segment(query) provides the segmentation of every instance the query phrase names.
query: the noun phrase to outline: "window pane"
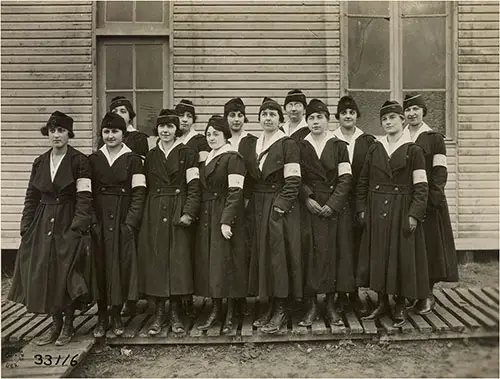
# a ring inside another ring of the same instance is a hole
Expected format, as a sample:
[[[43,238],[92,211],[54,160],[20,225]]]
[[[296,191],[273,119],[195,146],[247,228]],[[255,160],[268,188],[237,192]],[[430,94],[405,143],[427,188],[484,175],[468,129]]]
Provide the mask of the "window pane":
[[[428,92],[420,92],[425,102],[427,109],[427,114],[423,120],[433,129],[443,134],[446,134],[446,91],[432,92]]]
[[[403,19],[403,87],[407,89],[432,88],[445,88],[446,84],[446,25],[444,16],[435,18],[419,18]]]
[[[133,21],[132,15],[133,9],[133,1],[106,1],[106,21]]]
[[[149,135],[153,135],[152,133],[155,126],[157,116],[162,108],[163,104],[163,92],[140,92],[136,93],[137,105],[137,122],[136,124],[139,130]]]
[[[385,134],[380,124],[380,120],[379,113],[382,106],[385,101],[390,99],[390,92],[374,92],[350,91],[349,93],[355,100],[359,108],[361,115],[357,122],[357,126],[366,132],[378,136]]]
[[[142,89],[159,89],[163,88],[163,45],[159,44],[145,45],[141,44],[136,46],[136,66],[137,88]]]
[[[413,15],[436,14],[446,14],[446,6],[445,1],[401,1],[401,10],[403,16],[408,15]]]
[[[133,76],[132,45],[107,45],[105,48],[106,76],[106,89],[133,89],[133,84],[132,80]]]
[[[162,22],[163,18],[163,1],[136,1],[136,22]]]
[[[348,22],[348,64],[349,88],[364,89],[390,89],[390,68],[389,61],[390,57],[389,40],[389,21],[385,19],[365,18],[350,18]]]
[[[348,14],[381,15],[389,15],[389,1],[348,1]]]

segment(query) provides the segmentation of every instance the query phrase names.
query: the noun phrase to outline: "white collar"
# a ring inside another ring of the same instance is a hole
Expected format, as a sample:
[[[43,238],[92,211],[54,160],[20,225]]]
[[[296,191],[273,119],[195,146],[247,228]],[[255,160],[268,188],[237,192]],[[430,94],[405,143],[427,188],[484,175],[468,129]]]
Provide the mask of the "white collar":
[[[360,129],[356,127],[354,133],[350,139],[346,139],[348,138],[343,134],[341,127],[339,126],[334,132],[333,130],[333,135],[341,140],[342,140],[348,143],[351,143],[357,140],[358,137],[364,134],[364,132]]]
[[[301,121],[293,131],[294,132],[290,133],[290,122],[289,120],[285,122],[282,126],[283,129],[286,135],[289,136],[299,130],[304,127],[308,127],[308,125],[305,119],[303,118]]]
[[[420,127],[412,138],[411,138],[411,134],[408,125],[407,127],[410,137],[412,140],[414,142],[417,140],[421,133],[431,131],[433,130],[424,122],[423,121]]]
[[[113,166],[112,165],[118,158],[126,153],[131,152],[131,150],[127,145],[123,143],[121,149],[116,156],[112,159],[111,158],[107,149],[107,148],[106,144],[101,147],[100,150],[103,153],[107,160],[109,164],[109,166]]]
[[[171,151],[177,146],[184,143],[178,138],[176,138],[174,142],[168,151],[165,151],[161,141],[161,138],[158,142],[158,146],[160,150],[164,153],[166,159],[168,159],[168,157]]]
[[[181,137],[183,143],[186,144],[195,136],[200,133],[197,133],[192,126],[190,130],[185,136]]]
[[[319,142],[319,143],[314,140],[311,133],[307,135],[304,139],[312,145],[319,159],[320,157],[321,159],[321,155],[326,145],[327,141],[333,137],[333,134],[329,131],[327,131],[327,132],[324,139],[320,141]]]
[[[241,140],[242,139],[248,135],[248,132],[244,131],[243,130],[239,138],[240,139],[235,139],[235,138],[233,135],[232,137],[228,139],[228,141],[232,148],[237,151]]]
[[[286,134],[282,131],[278,129],[269,140],[268,140],[266,145],[264,147],[264,133],[262,133],[260,137],[258,137],[256,144],[256,154],[259,155],[264,151],[267,149],[278,140],[286,136]]]
[[[128,133],[129,132],[133,132],[138,130],[131,124],[128,124],[126,129]]]
[[[400,147],[404,144],[406,143],[413,142],[411,139],[409,131],[406,127],[396,144],[390,148],[389,149],[389,144],[387,139],[387,135],[380,139],[379,141],[381,142],[385,149],[389,157]]]
[[[50,167],[51,181],[53,182],[57,172],[61,164],[67,153],[67,151],[66,151],[59,160],[55,166],[54,164],[52,151],[50,154]]]
[[[213,159],[222,154],[229,151],[234,151],[233,147],[228,143],[227,143],[221,147],[217,150],[212,150],[209,152],[205,161],[205,166],[207,166]]]

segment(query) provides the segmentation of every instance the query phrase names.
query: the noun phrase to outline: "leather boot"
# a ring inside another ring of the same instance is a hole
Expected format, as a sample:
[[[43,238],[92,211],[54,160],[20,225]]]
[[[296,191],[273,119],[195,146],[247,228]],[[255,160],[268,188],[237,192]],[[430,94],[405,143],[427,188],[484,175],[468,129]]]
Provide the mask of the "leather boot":
[[[373,312],[367,316],[363,317],[362,316],[362,320],[375,320],[382,316],[383,315],[387,314],[389,310],[389,305],[388,296],[387,294],[383,294],[379,292],[378,295],[378,302],[377,306]]]
[[[162,329],[165,313],[165,299],[161,298],[157,298],[156,300],[155,298],[155,312],[152,319],[152,322],[149,327],[148,332],[149,335],[156,335],[160,333]]]
[[[408,303],[409,302],[407,306],[406,305],[406,309],[413,309],[417,306],[418,300],[419,299],[408,299]]]
[[[96,327],[94,329],[93,334],[95,338],[100,338],[105,336],[108,324],[108,316],[106,311],[99,311],[98,314],[98,319]]]
[[[275,303],[274,298],[270,298],[269,301],[268,308],[265,312],[261,312],[261,316],[256,320],[253,322],[253,326],[258,328],[263,326],[269,323],[273,314]],[[263,303],[261,301],[260,305],[262,306]]]
[[[336,304],[336,310],[339,312],[343,312],[345,307],[346,306],[348,301],[347,296],[348,295],[344,292],[338,292],[337,295],[338,293]]]
[[[74,332],[73,324],[74,316],[74,308],[70,306],[65,311],[64,323],[60,334],[58,338],[55,342],[55,346],[63,346],[70,342]]]
[[[209,329],[219,321],[222,305],[222,299],[220,298],[212,298],[213,305],[212,308],[211,312],[207,319],[203,324],[199,325],[197,329],[200,330],[207,330]]]
[[[432,291],[427,298],[423,299],[419,299],[414,309],[415,312],[420,315],[423,315],[431,313],[435,306],[435,299],[432,293]]]
[[[394,297],[395,303],[395,307],[393,325],[396,328],[400,327],[404,325],[406,321],[405,312],[405,298],[400,296],[396,296]]]
[[[261,332],[268,334],[273,334],[279,332],[282,327],[286,326],[287,320],[287,315],[286,308],[285,304],[286,300],[285,298],[275,298],[275,309],[274,313],[269,322],[265,325],[261,327]]]
[[[311,326],[313,322],[314,321],[318,318],[317,299],[317,298],[316,294],[311,297],[307,298],[306,302],[307,304],[307,311],[301,321],[299,321],[298,325],[304,327]]]
[[[114,306],[112,307],[111,318],[111,328],[113,332],[116,336],[121,336],[124,332],[125,331],[120,312],[122,306]]]
[[[181,314],[181,298],[176,296],[171,298],[170,305],[170,318],[172,330],[175,334],[183,334],[185,331],[184,325],[182,321]]]
[[[236,299],[232,298],[228,298],[227,301],[227,310],[225,320],[223,326],[222,333],[226,333],[230,332],[233,328],[233,322],[232,322],[235,310],[236,303]]]
[[[334,301],[334,293],[327,293],[326,298],[326,314],[328,319],[330,323],[330,325],[339,326],[344,326],[344,323],[340,315],[337,313]]]
[[[61,332],[62,327],[63,323],[63,317],[61,311],[52,315],[53,322],[51,326],[48,331],[47,331],[41,336],[33,341],[36,345],[41,346],[49,344],[55,342]]]
[[[137,302],[132,300],[127,300],[125,303],[125,304],[121,313],[122,316],[125,317],[130,317],[134,316],[137,312],[137,306],[136,308]]]

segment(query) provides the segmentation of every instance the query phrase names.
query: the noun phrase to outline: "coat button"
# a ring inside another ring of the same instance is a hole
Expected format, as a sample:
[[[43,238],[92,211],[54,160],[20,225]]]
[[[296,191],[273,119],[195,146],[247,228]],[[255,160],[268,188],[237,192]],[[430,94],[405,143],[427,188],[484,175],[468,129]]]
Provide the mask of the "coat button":
[[[394,187],[395,192],[396,191],[399,191],[399,188],[398,187]]]
[[[387,215],[388,214],[384,212],[383,215],[383,217],[386,217]]]
[[[164,210],[167,210],[167,206],[163,205],[165,206],[162,206],[163,211]]]
[[[217,193],[215,192],[212,194],[215,196],[217,196]]]
[[[375,188],[376,189],[378,190],[380,187],[379,185],[376,185]]]
[[[388,200],[386,200],[385,199],[384,204],[388,204]]]
[[[121,191],[123,193],[125,193],[126,189],[125,191],[125,188],[122,188]]]
[[[331,186],[330,185],[330,189],[333,189],[335,187]]]
[[[59,202],[59,197],[57,197],[56,200],[56,202]]]
[[[52,232],[50,231],[46,234],[49,236],[53,235],[52,234]]]
[[[113,231],[113,227],[109,227],[108,229],[110,232]]]
[[[274,185],[272,185],[272,188],[275,189],[277,187]]]
[[[101,192],[105,192],[106,189],[103,187],[101,187]]]
[[[110,219],[114,219],[114,215],[112,214],[110,214],[109,217]]]
[[[208,211],[205,211],[204,214],[208,214]]]
[[[157,191],[155,192],[160,193],[161,190],[159,188],[155,190]]]
[[[177,194],[179,194],[181,192],[180,189],[176,189],[175,192]]]
[[[163,220],[162,218],[163,222],[167,222],[167,218],[163,218]]]
[[[50,223],[54,223],[55,219],[53,218],[51,218],[50,221]]]

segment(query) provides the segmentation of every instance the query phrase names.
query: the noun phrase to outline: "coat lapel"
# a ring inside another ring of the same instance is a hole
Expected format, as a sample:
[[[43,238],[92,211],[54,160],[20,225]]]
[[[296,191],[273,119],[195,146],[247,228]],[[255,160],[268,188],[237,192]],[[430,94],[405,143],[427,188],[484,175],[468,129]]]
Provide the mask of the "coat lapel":
[[[52,192],[55,190],[52,180],[51,182],[50,169],[50,156],[52,149],[49,150],[49,151],[42,155],[41,161],[36,176],[34,180],[34,186],[42,192]]]
[[[75,182],[75,178],[73,177],[72,162],[72,158],[75,154],[74,149],[70,146],[69,146],[66,154],[62,160],[57,172],[56,173],[53,184],[57,192],[61,191],[68,186]]]
[[[373,162],[373,166],[385,173],[388,177],[392,177],[392,172],[391,167],[389,163],[389,157],[386,150],[380,141],[376,141],[377,147],[374,153]]]

